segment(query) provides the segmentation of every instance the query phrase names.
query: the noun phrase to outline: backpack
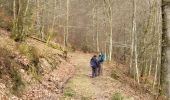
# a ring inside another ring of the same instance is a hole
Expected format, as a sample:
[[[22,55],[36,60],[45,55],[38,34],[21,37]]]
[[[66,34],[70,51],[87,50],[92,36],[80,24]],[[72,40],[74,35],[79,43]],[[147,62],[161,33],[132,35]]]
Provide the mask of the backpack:
[[[94,64],[93,57],[90,61],[90,65],[93,66],[94,66]]]

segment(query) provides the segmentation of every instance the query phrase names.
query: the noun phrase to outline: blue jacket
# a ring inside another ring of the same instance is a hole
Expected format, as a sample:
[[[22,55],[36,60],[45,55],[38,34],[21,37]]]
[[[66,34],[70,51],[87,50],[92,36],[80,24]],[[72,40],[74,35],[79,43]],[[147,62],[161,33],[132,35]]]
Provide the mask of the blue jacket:
[[[100,63],[104,62],[105,58],[105,55],[102,53],[100,54],[98,59]]]
[[[98,62],[96,58],[94,57],[92,57],[90,61],[91,67],[96,68],[98,67]]]

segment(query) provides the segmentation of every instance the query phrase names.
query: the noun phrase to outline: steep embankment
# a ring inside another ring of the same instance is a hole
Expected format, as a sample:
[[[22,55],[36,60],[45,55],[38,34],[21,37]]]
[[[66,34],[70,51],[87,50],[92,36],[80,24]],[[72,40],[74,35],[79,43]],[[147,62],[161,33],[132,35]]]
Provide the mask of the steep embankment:
[[[74,72],[74,66],[65,60],[63,56],[62,55],[62,51],[52,48],[41,42],[33,39],[27,39],[25,42],[21,43],[17,43],[10,39],[6,32],[6,31],[1,30],[0,35],[0,71],[0,98],[1,100],[12,99],[17,100],[15,99],[20,99],[29,100],[27,99],[36,100],[57,100],[62,92],[64,85],[73,74]]]
[[[153,96],[150,94],[137,89],[131,87],[130,84],[126,84],[129,82],[123,82],[117,79],[111,78],[109,74],[108,75],[109,69],[108,71],[108,66],[104,65],[104,75],[96,78],[90,78],[91,73],[91,69],[89,66],[89,60],[92,55],[88,54],[80,53],[82,52],[72,53],[72,58],[71,62],[75,64],[76,68],[76,71],[74,77],[69,81],[64,90],[63,96],[61,99],[83,100],[111,100],[109,99],[116,100],[154,100]],[[127,76],[124,76],[124,78],[127,78]],[[114,64],[111,66],[115,66]],[[110,71],[112,70],[111,68]],[[124,99],[121,99],[122,98]]]

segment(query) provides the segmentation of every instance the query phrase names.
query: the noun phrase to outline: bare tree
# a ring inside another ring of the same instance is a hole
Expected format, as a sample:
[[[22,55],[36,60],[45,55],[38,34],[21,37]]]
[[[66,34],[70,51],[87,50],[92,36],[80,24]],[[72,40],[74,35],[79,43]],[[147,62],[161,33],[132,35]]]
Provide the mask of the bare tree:
[[[67,13],[66,18],[67,16],[66,20],[67,18],[66,23],[66,32],[64,36],[64,41],[65,41],[64,45],[67,46],[68,46],[68,41],[69,27],[69,12],[70,0],[67,0]]]
[[[111,0],[104,0],[105,5],[107,12],[107,16],[109,20],[110,33],[109,36],[109,44],[110,42],[109,47],[109,61],[113,60],[112,59],[113,43],[112,40],[113,42],[112,36],[113,38],[113,15],[112,4],[111,6],[112,2]]]

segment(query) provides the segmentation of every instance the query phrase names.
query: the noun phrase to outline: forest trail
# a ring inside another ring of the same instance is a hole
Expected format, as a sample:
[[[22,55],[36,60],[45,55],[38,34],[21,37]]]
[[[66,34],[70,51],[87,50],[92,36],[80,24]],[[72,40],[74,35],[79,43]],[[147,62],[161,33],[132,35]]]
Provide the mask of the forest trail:
[[[123,97],[125,99],[119,99],[122,100],[154,100],[152,96],[146,93],[146,94],[141,93],[139,90],[136,90],[131,87],[127,84],[126,83],[122,83],[119,81],[112,78],[108,75],[106,73],[105,66],[104,64],[103,76],[100,76],[95,78],[91,78],[91,69],[89,65],[89,59],[90,59],[92,55],[88,54],[85,54],[80,52],[76,52],[71,54],[71,64],[72,62],[75,66],[76,71],[74,76],[69,80],[65,87],[63,95],[61,98],[64,100],[66,99],[69,100],[116,100],[118,99],[112,99],[113,95],[115,98],[119,97]],[[116,94],[118,95],[115,95]]]

